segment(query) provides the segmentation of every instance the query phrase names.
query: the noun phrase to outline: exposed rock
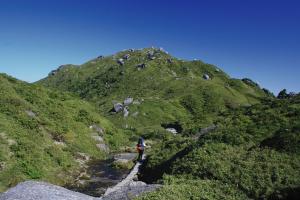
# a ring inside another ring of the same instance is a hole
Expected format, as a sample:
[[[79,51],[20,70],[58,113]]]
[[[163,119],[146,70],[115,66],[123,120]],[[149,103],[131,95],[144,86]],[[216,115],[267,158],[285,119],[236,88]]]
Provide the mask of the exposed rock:
[[[176,121],[177,122],[169,123],[165,123],[161,124],[162,127],[166,129],[166,131],[168,131],[174,134],[180,133],[184,130],[183,129],[180,123]]]
[[[123,104],[119,103],[115,103],[114,106],[114,111],[117,112],[117,113],[122,111],[123,109]]]
[[[141,63],[143,64],[139,64],[136,66],[138,70],[144,69],[146,67],[145,63]]]
[[[68,190],[62,187],[43,182],[31,181],[27,181],[25,182],[19,183],[18,185],[8,190],[7,192],[0,194],[0,200],[95,200],[100,198],[96,198],[76,192]]]
[[[58,141],[54,141],[54,144],[60,146],[64,146],[62,147],[66,146],[66,143]]]
[[[126,107],[123,109],[124,117],[128,117],[129,113],[128,108]]]
[[[205,80],[210,80],[210,76],[208,74],[204,74],[203,77]]]
[[[79,152],[76,154],[76,158],[80,160],[82,160],[86,162],[90,160],[90,156],[84,153]]]
[[[36,116],[36,115],[33,111],[29,110],[25,110],[25,113],[30,117],[35,118]]]
[[[170,132],[174,134],[177,134],[177,130],[174,128],[166,128],[166,131]]]
[[[172,64],[173,62],[171,58],[168,58],[167,61],[169,64]]]
[[[161,185],[155,184],[149,184],[149,185],[143,182],[139,181],[130,181],[130,182],[117,190],[110,193],[102,197],[103,200],[131,200],[135,198],[144,193],[153,191],[161,187]]]
[[[56,70],[52,70],[48,75],[50,76],[54,76],[57,72]]]
[[[137,100],[136,100],[132,102],[134,103],[132,104],[136,105],[140,105],[141,103]]]
[[[147,54],[148,59],[153,60],[157,57],[154,56],[154,51],[149,51]]]
[[[94,130],[95,131],[100,134],[103,134],[104,133],[104,129],[99,126],[95,124],[91,125],[89,128]]]
[[[153,191],[161,187],[161,185],[155,184],[151,185],[147,185],[146,183],[138,181],[134,181],[139,170],[141,163],[139,162],[138,161],[126,178],[124,179],[119,183],[113,187],[112,188],[108,188],[102,198],[104,200],[129,200],[133,199],[139,195],[143,193]],[[132,157],[132,155],[130,154],[121,154],[119,158],[125,159],[124,158]]]
[[[128,60],[130,56],[129,54],[125,54],[123,57],[124,60]]]
[[[100,136],[95,135],[91,136],[96,142],[104,142],[104,139]]]
[[[133,98],[129,97],[125,99],[123,103],[126,107],[127,106],[131,104],[132,102],[133,104]]]
[[[121,58],[117,60],[118,64],[121,65],[121,66],[125,64],[124,61],[125,60]]]
[[[107,152],[109,152],[109,148],[106,144],[102,143],[98,143],[100,144],[96,144],[97,148],[102,151]]]
[[[248,78],[243,78],[242,81],[248,85],[255,87],[260,87],[258,83],[253,81],[254,80],[252,80]]]

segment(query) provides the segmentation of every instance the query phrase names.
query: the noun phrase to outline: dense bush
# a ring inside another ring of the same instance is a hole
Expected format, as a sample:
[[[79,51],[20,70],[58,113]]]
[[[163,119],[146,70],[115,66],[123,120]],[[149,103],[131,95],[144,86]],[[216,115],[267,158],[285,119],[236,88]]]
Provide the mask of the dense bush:
[[[144,196],[140,199],[174,199],[178,197],[182,199],[244,199],[248,198],[255,199],[296,199],[299,193],[300,179],[299,128],[300,116],[299,112],[300,104],[293,98],[284,100],[266,99],[260,104],[254,105],[250,107],[242,107],[226,111],[219,115],[215,120],[218,129],[201,136],[196,140],[192,138],[175,138],[164,141],[156,147],[147,161],[144,171],[149,177],[153,176],[152,181],[160,182],[164,174],[168,174],[172,177],[180,177],[180,181],[175,184],[165,182],[166,183],[162,189],[156,192]],[[233,189],[236,192],[230,193],[223,193],[225,189],[221,192],[217,189],[220,185],[203,184],[206,183],[219,183]],[[213,194],[209,193],[208,197],[203,191],[208,187]]]

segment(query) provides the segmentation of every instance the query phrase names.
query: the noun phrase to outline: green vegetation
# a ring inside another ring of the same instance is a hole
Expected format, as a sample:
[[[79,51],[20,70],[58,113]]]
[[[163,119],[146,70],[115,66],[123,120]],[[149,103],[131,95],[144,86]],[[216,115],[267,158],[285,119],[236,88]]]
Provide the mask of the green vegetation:
[[[240,80],[231,78],[215,66],[198,61],[190,61],[180,60],[158,49],[152,48],[132,51],[128,50],[120,52],[114,55],[92,60],[80,66],[68,65],[59,68],[55,74],[51,74],[46,78],[37,83],[45,86],[62,90],[72,92],[85,99],[96,104],[102,114],[114,123],[119,128],[129,127],[129,129],[139,133],[143,133],[151,131],[164,131],[160,124],[179,122],[183,128],[183,132],[188,133],[196,131],[211,124],[219,112],[229,108],[258,103],[261,98],[269,95],[250,79]],[[114,101],[122,103],[124,99],[130,96],[138,103],[129,106],[129,116],[125,119],[121,113],[117,114],[112,114],[109,112],[112,108]],[[124,59],[124,65],[118,64],[118,60],[125,57],[125,55],[129,55],[128,60]],[[210,80],[206,80],[202,77],[206,74],[210,76]],[[145,64],[145,68],[137,68],[141,64]]]
[[[292,98],[283,100],[269,99],[250,107],[242,107],[226,111],[214,120],[218,127],[216,130],[201,136],[197,139],[183,137],[167,138],[156,146],[149,156],[142,178],[150,182],[163,180],[165,185],[161,190],[144,196],[140,199],[174,199],[178,196],[184,199],[265,199],[293,199],[299,194],[300,178],[300,104],[299,95]]]
[[[300,191],[300,96],[283,90],[277,98],[266,89],[261,89],[258,84],[247,78],[241,80],[231,78],[215,66],[199,61],[186,61],[175,58],[161,50],[153,48],[138,50],[126,50],[111,56],[98,58],[79,66],[65,65],[50,73],[48,77],[34,84],[28,84],[4,75],[0,75],[0,191],[25,179],[40,179],[59,184],[72,181],[72,174],[76,173],[80,167],[76,161],[78,152],[97,158],[102,158],[106,155],[96,148],[96,143],[91,137],[92,132],[91,125],[97,125],[105,130],[101,135],[112,150],[131,149],[138,136],[142,134],[152,147],[147,153],[148,157],[140,175],[141,180],[151,183],[156,182],[165,184],[161,189],[144,195],[138,199],[289,199],[296,198]],[[130,114],[125,118],[123,112],[115,113],[111,111],[115,102],[122,103],[128,97],[132,97],[134,101],[127,108]],[[174,134],[165,130],[174,127],[179,133]],[[132,167],[132,163],[125,166],[121,164],[115,167]]]
[[[84,153],[89,156],[95,158],[104,158],[105,154],[96,147],[96,142],[92,139],[91,134],[94,131],[89,128],[90,125],[96,124],[104,129],[104,138],[113,150],[121,144],[128,144],[128,138],[119,130],[107,120],[99,115],[96,111],[95,107],[90,104],[79,99],[73,95],[43,88],[43,87],[22,82],[1,73],[0,78],[0,192],[24,180],[31,179],[39,179],[44,180],[61,185],[71,181],[73,176],[78,172],[80,166],[76,160],[78,157],[78,153]]]

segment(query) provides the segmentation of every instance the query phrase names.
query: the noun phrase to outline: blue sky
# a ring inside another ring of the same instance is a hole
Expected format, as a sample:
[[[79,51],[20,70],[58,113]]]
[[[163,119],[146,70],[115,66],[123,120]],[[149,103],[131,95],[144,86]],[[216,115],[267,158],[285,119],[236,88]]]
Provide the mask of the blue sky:
[[[52,70],[63,64],[81,64],[99,55],[109,55],[121,50],[131,48],[140,48],[153,46],[162,47],[175,56],[186,59],[198,58],[205,62],[217,65],[233,77],[239,78],[248,77],[260,83],[262,87],[268,88],[275,93],[284,88],[290,91],[300,92],[300,5],[299,1],[253,0],[236,1],[230,0],[223,1],[177,0],[69,0],[0,0],[0,71],[29,82],[36,81],[44,77]]]

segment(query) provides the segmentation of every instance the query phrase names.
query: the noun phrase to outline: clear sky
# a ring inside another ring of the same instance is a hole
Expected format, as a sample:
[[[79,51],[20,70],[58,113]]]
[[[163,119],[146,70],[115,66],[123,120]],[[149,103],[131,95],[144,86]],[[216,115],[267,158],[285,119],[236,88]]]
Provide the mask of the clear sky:
[[[140,48],[153,46],[162,47],[176,57],[187,59],[197,58],[220,67],[233,77],[238,78],[248,77],[277,94],[279,90],[286,88],[290,91],[300,92],[300,1],[278,0],[235,0],[209,0],[204,1],[196,0],[47,0],[0,0],[0,71],[29,82],[36,81],[44,77],[52,70],[63,64],[81,64],[99,55],[109,55],[121,50],[131,48]]]

